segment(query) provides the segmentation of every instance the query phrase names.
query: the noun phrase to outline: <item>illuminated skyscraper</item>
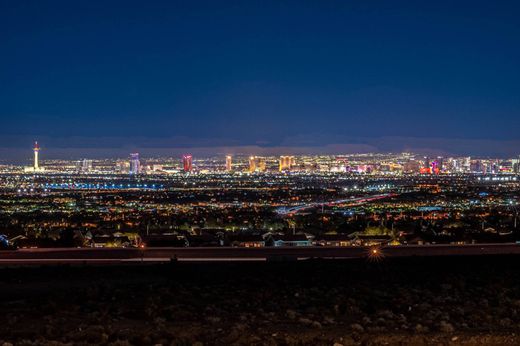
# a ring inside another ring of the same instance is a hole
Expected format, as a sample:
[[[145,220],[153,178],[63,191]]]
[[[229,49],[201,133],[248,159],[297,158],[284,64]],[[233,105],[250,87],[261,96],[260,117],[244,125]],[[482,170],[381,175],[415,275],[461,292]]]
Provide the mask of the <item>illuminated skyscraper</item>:
[[[265,172],[266,170],[266,162],[264,158],[257,158],[257,171],[261,172]]]
[[[84,159],[81,161],[77,161],[76,164],[76,169],[77,173],[87,173],[93,170],[93,161],[88,159]]]
[[[279,171],[282,171],[287,170],[288,163],[287,162],[287,156],[280,156],[279,161]]]
[[[139,174],[141,166],[140,168],[139,154],[137,153],[131,153],[130,156],[130,174]]]
[[[253,173],[254,172],[256,171],[256,157],[254,156],[250,156],[249,159],[249,172]]]
[[[291,170],[292,167],[295,163],[294,157],[292,156],[280,156],[279,163],[279,171],[286,171]]]
[[[227,155],[226,158],[226,171],[231,171],[232,169],[232,157],[231,155]]]
[[[39,153],[40,149],[39,145],[37,141],[35,141],[34,148],[33,147],[34,155],[34,163],[33,168],[34,166],[34,171],[38,171],[39,169]]]
[[[83,172],[88,172],[92,171],[93,167],[93,161],[88,159],[84,159],[82,162],[82,166],[81,168]]]
[[[438,174],[440,173],[439,162],[436,160],[432,160],[430,164],[430,170],[432,174]]]
[[[264,158],[255,156],[251,156],[249,159],[249,172],[253,173],[254,172],[264,172],[266,169],[266,163]]]
[[[186,155],[183,155],[183,168],[184,172],[190,172],[192,169],[192,155],[188,154],[184,154]]]
[[[516,159],[512,159],[512,171],[515,173],[520,173],[520,157]]]

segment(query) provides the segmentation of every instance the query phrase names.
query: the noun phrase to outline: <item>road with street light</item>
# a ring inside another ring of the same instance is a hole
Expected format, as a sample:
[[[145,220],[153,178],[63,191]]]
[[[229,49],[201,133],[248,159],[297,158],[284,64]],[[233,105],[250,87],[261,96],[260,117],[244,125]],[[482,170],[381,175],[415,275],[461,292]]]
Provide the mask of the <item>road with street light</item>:
[[[302,260],[314,258],[329,259],[380,259],[400,257],[411,258],[421,256],[465,256],[488,255],[520,255],[520,245],[512,243],[501,244],[445,245],[417,245],[373,247],[272,247],[250,248],[225,247],[205,248],[105,248],[100,249],[90,248],[46,248],[13,250],[0,252],[0,265],[16,265],[33,264],[37,265],[60,264],[106,264],[152,262],[191,261],[279,261]]]

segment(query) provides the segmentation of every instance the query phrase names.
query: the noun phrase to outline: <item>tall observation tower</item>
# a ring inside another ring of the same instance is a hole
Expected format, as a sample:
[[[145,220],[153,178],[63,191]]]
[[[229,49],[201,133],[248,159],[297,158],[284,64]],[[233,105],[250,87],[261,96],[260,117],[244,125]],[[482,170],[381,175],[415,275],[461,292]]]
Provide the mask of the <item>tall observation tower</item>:
[[[45,168],[39,166],[39,155],[40,147],[37,141],[36,142],[35,140],[33,149],[34,155],[34,161],[32,166],[28,166],[24,167],[24,171],[30,173],[28,172],[34,173],[38,172],[41,173],[45,171]]]
[[[39,157],[38,157],[40,149],[39,145],[37,141],[35,141],[33,151],[34,149],[34,171],[38,171],[39,169]]]

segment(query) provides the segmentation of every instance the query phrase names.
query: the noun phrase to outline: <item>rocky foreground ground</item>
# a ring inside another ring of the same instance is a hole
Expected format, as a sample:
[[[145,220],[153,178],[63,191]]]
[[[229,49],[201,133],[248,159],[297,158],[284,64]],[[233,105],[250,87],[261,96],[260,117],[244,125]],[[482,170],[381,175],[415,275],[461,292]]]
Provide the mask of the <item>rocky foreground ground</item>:
[[[410,345],[433,344],[473,345],[477,344],[500,345],[520,344],[520,257],[493,257],[414,258],[397,260],[383,259],[377,262],[320,260],[278,263],[175,263],[164,265],[142,265],[101,267],[0,268],[0,345],[283,345]]]

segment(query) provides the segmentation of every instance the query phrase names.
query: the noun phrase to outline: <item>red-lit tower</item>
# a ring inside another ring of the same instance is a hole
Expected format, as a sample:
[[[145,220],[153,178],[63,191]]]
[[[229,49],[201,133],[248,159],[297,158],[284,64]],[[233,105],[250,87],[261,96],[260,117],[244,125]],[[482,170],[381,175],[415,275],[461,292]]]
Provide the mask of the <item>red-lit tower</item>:
[[[184,172],[190,172],[192,169],[192,155],[188,154],[184,154],[186,155],[183,155],[183,168]]]

